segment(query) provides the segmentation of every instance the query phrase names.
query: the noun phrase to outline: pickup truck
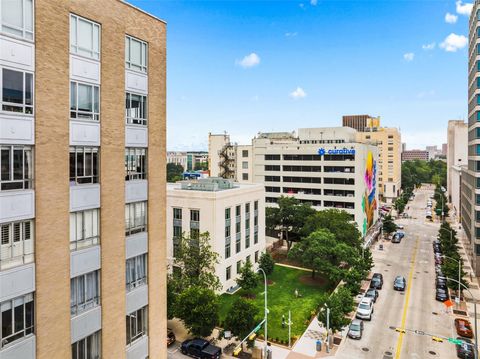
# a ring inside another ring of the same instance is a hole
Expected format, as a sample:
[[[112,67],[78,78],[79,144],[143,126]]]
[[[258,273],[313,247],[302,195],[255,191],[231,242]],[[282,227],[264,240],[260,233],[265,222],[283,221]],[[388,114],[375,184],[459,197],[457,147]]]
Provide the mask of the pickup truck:
[[[196,339],[187,340],[182,343],[181,348],[181,353],[195,358],[204,359],[219,359],[221,356],[221,348],[212,345],[206,340],[199,338],[194,338]]]

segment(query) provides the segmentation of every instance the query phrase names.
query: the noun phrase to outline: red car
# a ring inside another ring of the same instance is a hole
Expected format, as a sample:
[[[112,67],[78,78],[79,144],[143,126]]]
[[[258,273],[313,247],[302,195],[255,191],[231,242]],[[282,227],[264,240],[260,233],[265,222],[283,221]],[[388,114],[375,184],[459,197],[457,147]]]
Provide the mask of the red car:
[[[456,318],[454,322],[457,333],[459,335],[463,337],[469,338],[473,338],[473,333],[472,328],[470,323],[467,319],[457,318]]]

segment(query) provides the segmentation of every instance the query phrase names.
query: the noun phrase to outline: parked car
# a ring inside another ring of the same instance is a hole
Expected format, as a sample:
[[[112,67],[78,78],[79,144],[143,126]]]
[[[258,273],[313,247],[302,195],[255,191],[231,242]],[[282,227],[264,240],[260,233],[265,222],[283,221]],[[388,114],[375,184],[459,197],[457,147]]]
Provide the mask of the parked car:
[[[356,318],[360,319],[364,319],[370,321],[372,317],[374,310],[373,306],[373,302],[371,298],[363,298],[359,304],[356,314]]]
[[[348,334],[347,334],[349,338],[356,339],[361,339],[362,337],[364,325],[362,320],[357,319],[353,319],[349,327]]]
[[[367,290],[365,294],[365,297],[370,298],[372,299],[374,303],[375,303],[379,295],[378,290],[374,289],[375,288],[371,288]]]
[[[373,277],[370,283],[370,288],[381,290],[383,286],[383,280],[381,278],[377,277]]]
[[[436,246],[432,248],[434,249],[433,250],[435,254],[442,254],[442,252],[440,246]]]
[[[172,329],[168,328],[167,329],[167,346],[169,346],[175,342],[176,341],[176,337]]]
[[[403,291],[405,290],[406,286],[406,281],[404,277],[402,276],[399,276],[395,277],[393,288],[394,290]]]
[[[210,344],[208,341],[200,338],[194,338],[196,339],[187,340],[182,343],[181,348],[181,353],[186,355],[201,359],[216,359],[221,357],[221,348]]]
[[[444,302],[449,299],[448,291],[438,288],[436,290],[436,294],[435,299],[438,301]]]
[[[459,337],[457,337],[458,340],[462,340],[464,342],[461,344],[456,344],[457,358],[466,359],[474,359],[475,355],[474,354],[474,345],[470,339]]]
[[[396,234],[400,236],[401,240],[402,239],[405,237],[405,232],[401,231],[397,231]]]
[[[461,318],[457,318],[454,320],[454,324],[456,329],[457,334],[463,337],[469,338],[473,338],[473,333],[472,328],[470,322],[466,319]]]
[[[394,235],[391,241],[393,243],[401,243],[401,238],[398,234],[398,233]]]
[[[383,274],[376,272],[374,274],[373,272],[372,279],[375,278],[380,278],[383,283]]]
[[[397,229],[399,229],[403,230],[404,228],[404,226],[402,225],[396,225]]]

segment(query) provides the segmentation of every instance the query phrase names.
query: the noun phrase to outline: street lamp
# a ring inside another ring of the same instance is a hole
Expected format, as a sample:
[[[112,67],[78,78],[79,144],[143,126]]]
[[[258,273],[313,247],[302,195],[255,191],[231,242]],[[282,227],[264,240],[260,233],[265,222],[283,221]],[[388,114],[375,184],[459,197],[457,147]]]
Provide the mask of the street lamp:
[[[326,346],[326,350],[328,354],[330,351],[329,345],[330,343],[330,336],[329,323],[330,309],[326,303],[324,303],[324,308],[326,308],[326,321],[327,331]],[[323,312],[323,307],[322,310]]]
[[[267,346],[268,338],[268,334],[267,330],[268,326],[268,318],[267,297],[267,277],[265,272],[262,268],[258,267],[257,272],[262,272],[264,279],[264,294],[265,292],[264,299],[264,309],[265,327],[265,331],[264,329],[265,335],[265,341],[264,350],[265,358],[267,358],[268,352]]]
[[[452,278],[447,277],[447,280],[451,280],[455,282],[459,282],[457,283],[465,288],[463,289],[466,289],[472,298],[473,299],[474,307],[474,315],[475,319],[474,323],[475,337],[475,349],[474,351],[475,355],[475,359],[478,359],[478,347],[477,328],[477,312],[476,301],[470,290],[469,290],[467,286],[460,282]]]
[[[461,278],[461,261],[444,255],[441,256],[447,258],[454,260],[457,261],[457,262],[459,266],[459,278],[458,280],[460,284]],[[440,227],[440,231],[443,230],[450,233],[450,241],[453,242],[453,231],[445,228]],[[459,283],[458,288],[458,302],[456,299],[457,304],[459,304],[460,300],[461,287]]]

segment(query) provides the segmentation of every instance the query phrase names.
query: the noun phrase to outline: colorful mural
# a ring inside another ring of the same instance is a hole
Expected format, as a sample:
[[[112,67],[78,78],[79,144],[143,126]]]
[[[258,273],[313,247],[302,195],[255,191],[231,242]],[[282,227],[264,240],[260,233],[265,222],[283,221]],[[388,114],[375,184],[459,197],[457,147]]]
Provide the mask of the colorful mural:
[[[366,187],[364,195],[363,194],[362,208],[365,215],[363,226],[363,235],[366,235],[367,231],[373,223],[373,222],[377,208],[376,194],[377,186],[376,180],[377,166],[376,162],[373,158],[373,154],[369,151],[367,155],[366,164],[366,168],[364,176],[364,179]]]

